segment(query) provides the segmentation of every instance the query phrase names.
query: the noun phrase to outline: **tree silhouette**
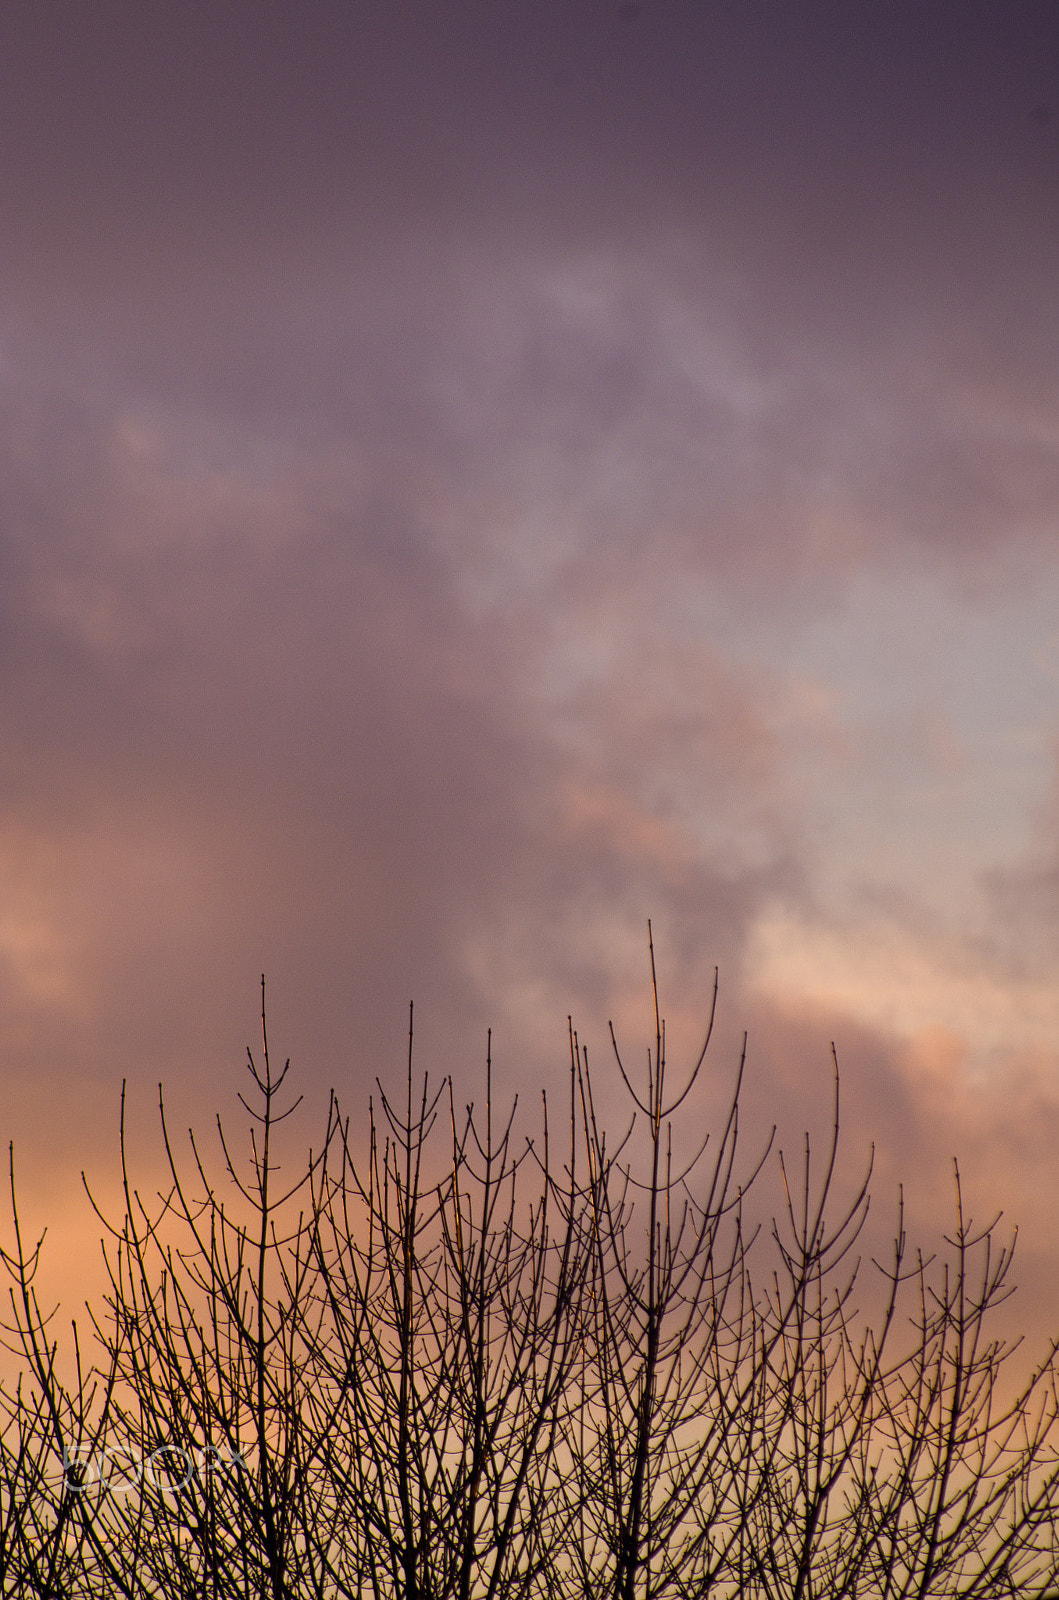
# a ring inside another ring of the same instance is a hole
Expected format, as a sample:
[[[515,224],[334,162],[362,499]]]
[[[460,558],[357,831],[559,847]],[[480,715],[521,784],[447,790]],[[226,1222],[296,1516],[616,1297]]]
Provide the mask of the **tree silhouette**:
[[[707,1597],[1042,1600],[1059,1576],[1056,1346],[1015,1393],[1006,1374],[1014,1350],[992,1332],[993,1313],[1010,1292],[1011,1251],[965,1218],[957,1173],[954,1227],[931,1259],[909,1250],[900,1219],[888,1261],[862,1263],[869,1178],[837,1205],[838,1073],[830,1138],[818,1161],[806,1143],[798,1181],[780,1153],[784,1203],[771,1227],[753,1224],[749,1202],[772,1148],[745,1165],[738,1145],[742,1062],[721,1123],[681,1167],[673,1154],[672,1119],[690,1105],[713,1030],[688,1074],[672,1088],[651,947],[655,1035],[642,1082],[627,1068],[612,1033],[614,1070],[631,1104],[630,1126],[612,1145],[599,1117],[586,1051],[570,1026],[569,1096],[557,1131],[546,1099],[536,1133],[518,1139],[514,1110],[497,1115],[487,1054],[484,1108],[457,1111],[452,1083],[416,1079],[411,1038],[402,1101],[379,1088],[358,1141],[332,1093],[318,1143],[286,1182],[276,1152],[281,1127],[298,1107],[270,1058],[262,989],[262,1054],[248,1058],[249,1157],[241,1157],[218,1119],[220,1165],[212,1172],[193,1135],[184,1162],[159,1104],[169,1178],[153,1202],[143,1199],[131,1179],[121,1101],[122,1215],[104,1223],[107,1291],[91,1317],[92,1360],[75,1325],[65,1364],[34,1287],[41,1247],[24,1243],[11,1166],[12,1230],[5,1340],[20,1372],[0,1389],[0,1581],[5,1596],[409,1600],[695,1600]],[[854,1295],[873,1288],[878,1311],[869,1317]]]

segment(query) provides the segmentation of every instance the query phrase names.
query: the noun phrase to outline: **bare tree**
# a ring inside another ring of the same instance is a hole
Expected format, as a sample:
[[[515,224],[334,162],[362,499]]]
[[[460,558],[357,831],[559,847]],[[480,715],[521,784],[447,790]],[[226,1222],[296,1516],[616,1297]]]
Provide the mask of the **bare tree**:
[[[569,1096],[557,1137],[547,1100],[531,1137],[494,1106],[488,1049],[484,1107],[457,1109],[452,1082],[416,1081],[411,1044],[400,1102],[379,1086],[360,1142],[332,1094],[317,1143],[285,1181],[277,1149],[296,1106],[270,1057],[262,991],[262,1055],[249,1058],[249,1152],[241,1154],[218,1121],[219,1166],[213,1171],[193,1135],[184,1160],[159,1104],[169,1178],[153,1199],[143,1199],[131,1176],[122,1116],[122,1215],[104,1223],[107,1294],[90,1319],[95,1353],[86,1368],[76,1327],[62,1380],[58,1342],[33,1290],[40,1247],[23,1243],[12,1175],[13,1243],[2,1258],[11,1282],[5,1336],[21,1374],[0,1390],[0,1581],[5,1595],[397,1600],[814,1600],[826,1594],[887,1600],[1041,1600],[1059,1576],[1059,1412],[1055,1345],[1016,1390],[1006,1376],[1013,1353],[992,1327],[1010,1287],[1011,1250],[966,1218],[957,1175],[955,1225],[932,1258],[909,1250],[900,1216],[889,1260],[862,1262],[869,1174],[844,1200],[836,1200],[839,1108],[837,1064],[830,1141],[815,1161],[807,1139],[798,1179],[779,1153],[784,1202],[772,1227],[754,1225],[749,1201],[772,1149],[745,1163],[738,1146],[742,1061],[721,1122],[681,1166],[674,1155],[673,1119],[693,1106],[712,1031],[687,1075],[673,1084],[651,952],[655,1035],[642,1082],[613,1043],[614,1073],[630,1099],[630,1126],[612,1143],[599,1117],[586,1051],[570,1027]]]

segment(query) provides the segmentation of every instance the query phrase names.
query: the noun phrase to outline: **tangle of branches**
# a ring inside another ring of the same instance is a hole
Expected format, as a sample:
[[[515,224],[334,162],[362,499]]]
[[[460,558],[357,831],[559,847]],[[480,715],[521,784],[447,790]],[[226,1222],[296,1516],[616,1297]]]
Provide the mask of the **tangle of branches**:
[[[569,1095],[558,1119],[547,1102],[531,1138],[494,1104],[487,1063],[484,1107],[457,1109],[452,1084],[417,1078],[411,1055],[401,1096],[380,1090],[357,1134],[332,1095],[319,1140],[291,1182],[276,1161],[280,1126],[297,1108],[267,1046],[248,1062],[249,1156],[243,1158],[221,1124],[215,1170],[193,1138],[182,1156],[159,1104],[169,1173],[160,1193],[143,1199],[131,1176],[121,1113],[123,1195],[115,1214],[101,1206],[107,1292],[62,1349],[34,1290],[41,1246],[22,1235],[12,1175],[5,1342],[19,1373],[0,1388],[0,1587],[5,1596],[198,1600],[744,1600],[1042,1600],[1058,1579],[1059,1470],[1055,1347],[1019,1387],[1006,1381],[1011,1349],[993,1333],[993,1312],[1009,1292],[1010,1251],[966,1221],[958,1184],[950,1233],[930,1260],[910,1249],[899,1221],[888,1260],[861,1260],[869,1184],[837,1197],[838,1078],[830,1139],[794,1171],[778,1156],[783,1200],[772,1226],[754,1226],[750,1201],[770,1152],[747,1164],[739,1147],[740,1063],[726,1112],[681,1167],[673,1154],[673,1117],[687,1118],[709,1045],[678,1081],[671,1072],[655,986],[654,1042],[641,1076],[613,1045],[612,1070],[632,1113],[623,1137],[609,1139],[582,1044],[570,1028]],[[867,1287],[873,1314],[853,1298]]]

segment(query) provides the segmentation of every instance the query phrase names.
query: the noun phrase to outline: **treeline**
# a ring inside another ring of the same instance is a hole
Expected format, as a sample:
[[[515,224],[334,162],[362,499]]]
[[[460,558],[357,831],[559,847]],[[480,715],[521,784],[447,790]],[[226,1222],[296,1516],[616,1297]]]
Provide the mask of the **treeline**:
[[[450,1081],[432,1087],[411,1062],[401,1101],[382,1092],[353,1131],[333,1095],[320,1142],[292,1179],[276,1158],[280,1126],[298,1104],[264,1052],[249,1059],[250,1158],[242,1160],[219,1123],[222,1158],[214,1174],[193,1140],[187,1161],[179,1158],[162,1110],[168,1187],[152,1203],[129,1177],[122,1118],[123,1215],[104,1220],[107,1294],[65,1346],[37,1304],[39,1247],[12,1223],[6,1337],[21,1374],[0,1390],[0,1577],[4,1596],[240,1600],[1039,1600],[1057,1582],[1059,1504],[1055,1349],[1016,1393],[991,1314],[1007,1295],[1011,1253],[966,1225],[958,1192],[952,1231],[931,1260],[908,1248],[901,1226],[884,1264],[860,1262],[868,1181],[835,1208],[838,1086],[829,1145],[796,1175],[770,1152],[746,1167],[738,1147],[741,1064],[726,1115],[682,1167],[673,1153],[673,1118],[685,1123],[707,1052],[672,1086],[656,992],[653,1046],[641,1079],[613,1045],[632,1125],[616,1143],[599,1118],[585,1052],[571,1029],[569,1100],[527,1140],[499,1113],[488,1085],[482,1109],[457,1112]],[[780,1162],[784,1201],[771,1228],[751,1225],[749,1202],[766,1160]]]

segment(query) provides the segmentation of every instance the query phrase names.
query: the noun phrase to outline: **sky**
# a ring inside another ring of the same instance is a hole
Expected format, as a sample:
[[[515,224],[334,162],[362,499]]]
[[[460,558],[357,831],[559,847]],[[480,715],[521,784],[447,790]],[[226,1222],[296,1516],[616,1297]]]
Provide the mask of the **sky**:
[[[789,1146],[826,1114],[836,1042],[850,1173],[875,1149],[878,1214],[890,1217],[899,1181],[925,1236],[951,1225],[954,1156],[977,1216],[1019,1225],[1020,1318],[1059,1333],[1059,983],[1059,9],[1050,3],[643,0],[229,0],[7,5],[0,16],[0,1112],[31,1222],[50,1225],[52,1260],[79,1287],[99,1229],[80,1196],[81,1169],[110,1194],[122,1080],[147,1171],[159,1080],[178,1121],[232,1118],[267,973],[271,1036],[318,1121],[332,1083],[356,1116],[376,1080],[400,1082],[414,998],[417,1064],[478,1094],[489,1026],[498,1091],[529,1103],[564,1080],[570,1014],[604,1074],[610,1017],[635,1060],[651,1042],[646,923],[651,917],[675,1073],[695,1046],[718,967],[721,1005],[709,1072],[687,1115],[706,1120],[748,1037],[748,1127],[777,1123]]]

